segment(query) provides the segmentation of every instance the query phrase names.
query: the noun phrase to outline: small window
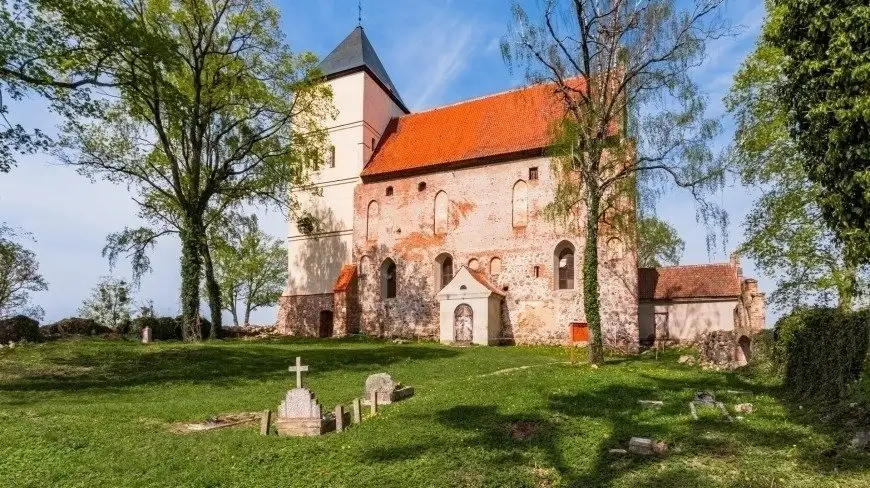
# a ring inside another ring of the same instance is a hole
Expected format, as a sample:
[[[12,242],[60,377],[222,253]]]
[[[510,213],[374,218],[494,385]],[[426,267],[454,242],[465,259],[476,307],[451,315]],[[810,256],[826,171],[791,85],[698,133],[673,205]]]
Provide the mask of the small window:
[[[386,189],[385,194],[387,196],[392,196],[393,194],[393,188],[392,186],[388,186]]]
[[[496,276],[501,273],[502,265],[500,257],[493,257],[490,262],[490,275]]]
[[[478,259],[474,258],[471,258],[468,263],[468,268],[472,270],[476,271],[479,269],[480,265]]]
[[[540,277],[540,267],[538,266],[534,266],[533,271],[533,277],[536,278]]]
[[[371,138],[371,150],[374,151],[375,149],[375,138]]]
[[[467,286],[465,285],[461,285],[460,288],[460,290],[467,290]]]
[[[426,183],[424,182],[420,182],[418,185],[418,191],[424,191],[426,188]]]
[[[531,180],[537,180],[538,178],[538,168],[536,167],[532,167],[530,168],[529,169],[529,175],[528,179]]]
[[[335,168],[336,162],[336,152],[335,147],[336,146],[332,145],[329,148],[328,159],[328,163],[330,168]]]

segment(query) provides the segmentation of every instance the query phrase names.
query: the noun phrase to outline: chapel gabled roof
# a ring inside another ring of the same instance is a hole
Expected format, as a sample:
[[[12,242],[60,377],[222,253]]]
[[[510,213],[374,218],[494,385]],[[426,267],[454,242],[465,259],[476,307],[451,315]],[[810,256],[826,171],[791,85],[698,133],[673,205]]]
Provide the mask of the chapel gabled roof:
[[[660,300],[683,299],[716,298],[737,298],[741,293],[739,273],[736,267],[728,263],[713,263],[709,264],[689,265],[638,269],[638,291],[640,300]]]
[[[319,67],[324,76],[328,79],[334,78],[359,71],[365,70],[373,77],[405,113],[409,112],[392,81],[361,26],[357,26],[331,53],[324,58]]]

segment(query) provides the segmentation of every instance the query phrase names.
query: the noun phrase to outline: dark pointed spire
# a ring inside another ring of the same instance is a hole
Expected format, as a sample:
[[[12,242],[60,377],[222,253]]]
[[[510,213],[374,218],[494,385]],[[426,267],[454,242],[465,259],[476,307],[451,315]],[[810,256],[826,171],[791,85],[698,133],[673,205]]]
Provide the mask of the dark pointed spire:
[[[319,67],[327,79],[331,79],[365,70],[373,77],[396,103],[401,108],[407,113],[409,112],[361,26],[357,26],[331,53],[324,58]]]

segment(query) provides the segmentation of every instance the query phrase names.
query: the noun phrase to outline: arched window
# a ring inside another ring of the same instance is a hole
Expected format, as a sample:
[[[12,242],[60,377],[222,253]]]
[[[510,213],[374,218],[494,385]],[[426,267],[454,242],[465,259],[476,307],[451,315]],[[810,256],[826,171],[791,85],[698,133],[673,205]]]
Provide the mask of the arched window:
[[[622,240],[617,237],[613,237],[607,240],[605,255],[607,261],[614,261],[622,259],[624,256],[624,248]]]
[[[490,262],[490,275],[495,276],[499,275],[501,273],[502,265],[501,259],[498,257],[493,257]]]
[[[475,258],[471,258],[468,262],[468,268],[471,270],[477,271],[480,267],[479,261]]]
[[[379,206],[378,202],[373,200],[369,204],[367,212],[366,231],[366,236],[368,240],[376,239],[377,235],[377,231],[379,212]]]
[[[381,264],[381,294],[383,299],[395,298],[397,293],[397,269],[396,265],[392,259],[388,258]]]
[[[419,182],[418,185],[418,191],[422,192],[423,191],[426,189],[426,183],[424,182]]]
[[[526,181],[521,180],[516,182],[513,188],[513,197],[512,201],[513,217],[513,227],[525,227],[528,222],[528,193]]]
[[[575,251],[573,244],[567,241],[562,241],[556,248],[554,252],[554,268],[556,271],[555,281],[556,289],[574,289],[574,273],[575,269],[574,256]]]
[[[451,255],[447,253],[441,253],[435,260],[435,267],[436,285],[439,290],[443,289],[452,279],[454,274],[453,267],[453,260]]]
[[[436,194],[434,202],[434,234],[445,234],[448,230],[448,199],[447,194],[443,191],[441,191]]]

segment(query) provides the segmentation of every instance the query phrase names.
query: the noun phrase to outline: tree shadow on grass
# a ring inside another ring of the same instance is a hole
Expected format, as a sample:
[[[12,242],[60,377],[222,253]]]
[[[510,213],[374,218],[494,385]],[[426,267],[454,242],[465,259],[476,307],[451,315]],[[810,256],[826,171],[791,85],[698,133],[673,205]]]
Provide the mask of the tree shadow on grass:
[[[214,343],[191,345],[173,344],[145,350],[137,346],[117,347],[84,347],[69,354],[61,354],[45,358],[40,370],[25,373],[0,385],[0,391],[72,391],[81,390],[96,391],[170,382],[206,383],[225,387],[237,381],[263,381],[289,378],[287,369],[299,355],[314,375],[338,370],[347,371],[365,371],[408,360],[423,361],[456,356],[457,352],[446,348],[426,347],[405,347],[374,342],[319,340],[276,342]],[[345,342],[359,342],[353,347],[340,347]]]
[[[714,379],[708,376],[674,379],[646,376],[641,384],[611,384],[604,388],[549,395],[546,408],[505,415],[497,405],[458,405],[435,412],[435,421],[444,427],[463,432],[461,447],[440,441],[427,443],[416,440],[405,445],[382,447],[361,454],[361,459],[373,463],[401,462],[442,452],[451,452],[456,466],[463,467],[473,462],[489,484],[505,474],[531,476],[530,483],[540,483],[530,466],[529,452],[534,451],[547,468],[558,473],[557,483],[566,486],[607,486],[626,483],[632,486],[750,486],[751,481],[724,478],[704,465],[705,460],[720,460],[735,466],[748,462],[746,468],[767,479],[768,486],[776,470],[766,471],[762,459],[742,460],[746,452],[797,452],[798,462],[809,470],[823,472],[859,470],[860,464],[843,464],[824,456],[825,444],[808,440],[805,428],[786,422],[778,413],[757,410],[744,421],[728,422],[717,409],[701,409],[698,422],[691,419],[688,404],[695,391],[711,389],[731,407],[746,394],[727,393],[728,388],[756,394],[771,394],[762,387],[744,382],[737,375],[724,374]],[[665,441],[671,448],[663,454],[647,457],[609,453],[610,449],[627,447],[629,439],[636,436]],[[660,410],[647,410],[637,402],[642,399],[659,399],[665,402]],[[603,438],[584,430],[584,423],[601,429],[607,435]],[[773,457],[769,466],[773,469],[778,461]],[[478,456],[471,461],[463,456]],[[575,458],[582,451],[582,461]],[[474,454],[485,451],[485,457]],[[517,471],[516,466],[529,469]]]

